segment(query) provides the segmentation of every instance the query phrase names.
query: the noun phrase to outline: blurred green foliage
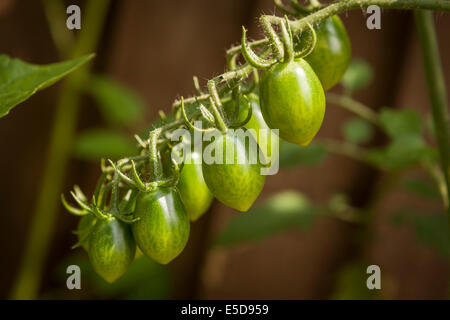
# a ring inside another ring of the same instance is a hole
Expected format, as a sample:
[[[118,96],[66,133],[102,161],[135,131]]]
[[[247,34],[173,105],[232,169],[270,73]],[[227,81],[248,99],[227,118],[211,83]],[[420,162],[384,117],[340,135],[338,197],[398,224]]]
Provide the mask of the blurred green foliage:
[[[346,95],[352,95],[355,91],[360,90],[365,88],[372,82],[374,74],[372,67],[368,63],[363,60],[359,59],[353,59],[350,64],[346,72],[340,82],[344,88]]]
[[[372,125],[367,121],[359,118],[355,118],[350,120],[344,124],[342,129],[343,133],[345,139],[350,142],[356,144],[361,144],[369,142],[373,137],[374,133],[374,129]]]
[[[383,108],[379,115],[379,122],[382,129],[391,139],[386,147],[370,149],[367,155],[367,160],[374,165],[385,170],[397,170],[413,166],[427,160],[435,160],[437,156],[436,150],[427,144],[422,136],[423,127],[423,122],[421,117],[415,110],[398,110]]]
[[[143,117],[144,103],[137,94],[128,88],[106,76],[93,75],[95,76],[91,76],[85,87],[86,92],[90,94],[95,100],[98,107],[104,119],[112,126],[133,126]]]
[[[405,190],[416,195],[433,200],[437,200],[441,197],[439,192],[434,184],[427,180],[419,178],[408,178],[403,181],[403,186]]]
[[[213,242],[213,246],[227,246],[245,242],[251,242],[260,241],[272,235],[284,230],[294,228],[304,230],[310,226],[314,220],[317,211],[303,194],[293,191],[282,191],[271,197],[262,203],[251,208],[248,212],[238,215],[233,216],[226,227],[225,227]]]
[[[381,126],[388,135],[393,139],[400,138],[404,136],[420,136],[422,132],[423,127],[422,118],[416,111],[412,110],[396,110],[387,108],[383,108],[380,112],[379,117],[379,121]]]
[[[74,156],[80,159],[92,161],[97,161],[102,158],[116,160],[125,157],[137,154],[136,142],[130,136],[128,132],[122,132],[119,130],[128,127],[132,127],[138,123],[143,117],[144,104],[137,94],[130,89],[106,76],[92,75],[85,87],[85,91],[94,98],[96,105],[99,109],[102,116],[106,123],[105,127],[87,129],[79,133],[75,141],[73,150]]]
[[[87,129],[78,134],[74,147],[74,156],[81,159],[88,160],[97,161],[102,158],[105,158],[115,160],[125,157],[134,155],[137,153],[137,149],[135,145],[135,142],[123,134],[119,133],[115,130],[104,128],[93,128],[91,129]]]
[[[442,255],[450,258],[450,231],[449,231],[447,218],[443,212],[421,212],[414,208],[406,208],[396,212],[392,216],[392,221],[395,226],[408,226],[412,228],[415,234],[415,238],[419,244],[433,248]]]
[[[286,168],[293,167],[301,165],[307,165],[311,166],[320,164],[325,158],[327,154],[327,151],[325,146],[318,143],[312,143],[306,147],[300,146],[284,141],[283,142],[280,148],[280,168]]]
[[[367,160],[375,166],[385,170],[395,170],[402,169],[416,165],[423,161],[436,158],[436,150],[427,145],[424,141],[422,137],[414,135],[405,135],[391,141],[386,147],[371,149],[367,155]]]

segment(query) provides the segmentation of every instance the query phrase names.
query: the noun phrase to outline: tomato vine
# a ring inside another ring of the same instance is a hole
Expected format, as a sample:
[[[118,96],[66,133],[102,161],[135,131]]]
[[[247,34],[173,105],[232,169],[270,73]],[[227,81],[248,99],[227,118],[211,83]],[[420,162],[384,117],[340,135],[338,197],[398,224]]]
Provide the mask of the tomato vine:
[[[253,108],[249,107],[246,118],[236,122],[241,108],[241,99],[247,99],[259,85],[262,116],[269,127],[280,129],[280,138],[301,145],[308,145],[321,126],[325,110],[324,85],[327,90],[342,77],[343,71],[334,79],[318,78],[311,67],[302,58],[307,57],[315,49],[317,41],[316,25],[342,12],[374,5],[391,9],[426,9],[450,11],[450,2],[426,0],[346,0],[323,6],[317,1],[310,1],[310,5],[306,7],[293,0],[289,8],[280,1],[275,1],[276,6],[287,15],[283,17],[262,15],[259,20],[266,38],[248,43],[245,27],[242,32],[241,45],[230,48],[227,52],[228,71],[207,81],[205,88],[200,87],[198,79],[194,77],[194,85],[199,94],[187,98],[181,97],[172,104],[173,112],[168,115],[161,113],[161,117],[153,126],[147,140],[137,137],[139,156],[123,158],[114,163],[102,161],[101,167],[102,173],[95,192],[90,201],[79,189],[71,193],[80,208],[69,205],[62,197],[63,204],[71,213],[82,216],[93,215],[101,222],[79,232],[89,235],[80,238],[78,245],[84,245],[88,242],[89,253],[98,273],[108,280],[113,281],[125,271],[134,252],[134,242],[130,240],[122,248],[125,255],[110,249],[111,244],[105,243],[106,248],[96,246],[88,240],[94,236],[100,239],[110,239],[115,236],[128,240],[129,229],[126,224],[131,224],[136,243],[144,254],[163,264],[170,262],[185,248],[189,234],[189,216],[193,221],[207,209],[194,215],[186,211],[176,187],[179,181],[181,167],[174,161],[163,162],[162,155],[173,148],[171,137],[174,130],[181,128],[205,132],[217,129],[222,135],[211,143],[223,145],[230,143],[245,151],[246,143],[231,136],[229,128],[243,127],[251,121]],[[259,174],[260,164],[251,165],[245,163],[229,165],[204,165],[202,171],[205,181],[213,196],[232,208],[242,211],[248,210],[263,188],[264,178]],[[370,111],[363,109],[359,104],[343,102],[373,122],[377,120]],[[448,151],[443,152],[442,162],[448,187]],[[449,114],[444,105],[436,103],[433,107],[434,114]],[[116,270],[111,268],[114,253],[123,260]],[[224,105],[229,102],[237,104],[235,114],[225,111]],[[290,108],[290,102],[302,108],[302,115],[296,120],[294,108]],[[208,124],[207,128],[201,129],[193,124],[193,119]],[[344,57],[342,64],[344,71],[350,57]],[[237,61],[240,55],[247,61],[239,66]],[[281,106],[276,101],[282,101],[285,114],[280,115]],[[441,149],[448,146],[448,141],[438,143]],[[292,116],[297,127],[287,123]],[[301,79],[291,79],[295,75],[306,75]],[[261,83],[257,74],[262,69]],[[307,100],[309,93],[313,99]],[[311,112],[311,117],[304,116]]]

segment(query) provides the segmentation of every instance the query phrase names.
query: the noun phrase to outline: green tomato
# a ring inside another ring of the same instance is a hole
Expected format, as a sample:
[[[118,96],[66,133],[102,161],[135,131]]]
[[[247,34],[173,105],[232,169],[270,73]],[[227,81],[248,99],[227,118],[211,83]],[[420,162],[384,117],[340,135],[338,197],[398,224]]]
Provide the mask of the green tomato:
[[[266,158],[270,158],[272,154],[272,146],[279,146],[274,149],[279,151],[280,144],[280,140],[278,136],[274,134],[271,134],[269,126],[266,123],[261,112],[258,96],[253,94],[248,96],[252,110],[252,116],[244,128],[250,129],[251,134],[257,142]],[[248,114],[248,104],[245,99],[241,99],[241,104],[239,109],[238,122],[241,122],[245,120]],[[224,109],[228,116],[231,116],[235,111],[235,101],[231,101],[224,105]],[[262,128],[266,131],[261,132]],[[272,159],[273,161],[278,159]]]
[[[206,183],[214,196],[221,202],[230,207],[243,212],[249,209],[260,193],[264,185],[265,180],[265,176],[260,174],[262,166],[259,160],[252,163],[251,156],[255,156],[255,154],[251,155],[250,152],[255,152],[259,153],[259,147],[250,133],[246,139],[243,135],[236,134],[229,129],[226,133],[217,137],[211,142],[203,146],[212,150],[223,149],[221,163],[214,162],[208,165],[203,158],[202,166],[203,174]],[[234,149],[234,159],[227,164],[226,145],[233,145]],[[251,145],[256,146],[256,150],[251,150]]]
[[[262,114],[268,126],[273,129],[279,129],[279,136],[286,141],[303,146],[308,145],[320,129],[325,113],[325,95],[320,81],[312,69],[306,61],[301,59],[285,63],[278,63],[263,71],[261,76],[260,89],[260,101]]]
[[[328,90],[338,83],[340,81],[348,67],[351,59],[351,44],[344,25],[338,16],[333,16],[318,24],[315,28],[317,36],[317,42],[314,49],[305,59],[311,66],[317,75],[321,82],[324,90]]]
[[[102,278],[111,283],[123,275],[127,271],[135,256],[136,247],[131,230],[128,225],[114,218],[109,218],[105,220],[97,220],[96,224],[89,238],[89,258],[94,269]]]
[[[194,159],[198,159],[202,156],[198,152],[192,151],[189,158],[186,162],[191,162],[189,163],[185,163],[182,169],[177,187],[181,198],[187,213],[191,221],[195,221],[208,210],[213,200],[213,196],[206,184],[203,176],[201,163],[194,163]]]
[[[77,229],[77,233],[78,241],[80,241],[84,240],[84,241],[81,246],[87,253],[89,250],[89,240],[87,239],[89,235],[96,223],[96,219],[94,215],[90,214],[81,217],[79,221]]]
[[[180,254],[186,246],[189,237],[190,227],[190,222],[178,192],[175,188],[160,188],[155,191],[146,193],[141,193],[137,196],[135,211],[135,218],[140,218],[132,226],[133,235],[140,250],[148,257],[162,264],[167,264]]]

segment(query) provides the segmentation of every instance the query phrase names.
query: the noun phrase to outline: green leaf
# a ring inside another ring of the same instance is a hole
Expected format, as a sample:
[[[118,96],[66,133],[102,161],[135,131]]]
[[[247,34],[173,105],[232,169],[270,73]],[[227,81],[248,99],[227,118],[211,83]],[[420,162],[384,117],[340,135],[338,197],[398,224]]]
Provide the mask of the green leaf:
[[[406,168],[426,159],[434,159],[436,156],[436,151],[425,143],[421,135],[423,126],[421,116],[416,112],[412,110],[397,110],[385,108],[380,112],[379,120],[381,127],[392,139],[391,143],[386,148],[373,150],[368,153],[368,160],[378,167],[385,169],[395,169]]]
[[[137,154],[137,150],[133,141],[114,131],[100,128],[96,129],[89,129],[80,133],[76,140],[74,147],[74,155],[79,158],[87,160],[92,160],[96,161],[102,158],[116,159]]]
[[[259,241],[281,231],[295,227],[305,229],[311,225],[316,214],[315,210],[304,195],[293,191],[284,191],[273,196],[260,205],[254,207],[247,212],[243,214],[233,216],[229,223],[212,244],[218,246],[227,246],[245,242],[250,242]]]
[[[425,198],[434,199],[438,199],[440,198],[440,194],[435,185],[426,180],[417,178],[412,178],[405,180],[403,183],[403,187],[408,191],[412,193],[416,194]]]
[[[372,82],[373,76],[373,70],[371,66],[366,62],[362,60],[358,59],[351,60],[351,62],[346,72],[341,80],[341,83],[345,89],[346,93],[350,95],[354,92],[358,90],[362,89],[368,86]]]
[[[356,118],[345,123],[343,127],[343,133],[346,140],[352,143],[357,144],[365,143],[371,140],[373,136],[374,132],[373,126],[365,120]]]
[[[432,148],[428,146],[420,136],[412,135],[404,135],[393,140],[387,147],[379,149],[373,149],[367,152],[367,160],[374,165],[380,168],[389,170],[406,168],[414,165],[426,159],[434,159],[436,156],[436,151]]]
[[[291,167],[299,165],[316,165],[322,162],[325,158],[327,154],[326,147],[320,144],[312,143],[306,147],[299,146],[294,144],[283,141],[280,147],[280,167]]]
[[[444,213],[423,213],[419,212],[415,209],[404,209],[394,214],[392,220],[394,224],[398,226],[403,225],[408,225],[413,228],[417,242],[422,245],[434,248],[437,251],[444,256],[450,256],[450,233],[447,218]]]
[[[79,58],[63,62],[46,65],[36,65],[27,63],[17,59],[12,59],[5,55],[0,55],[0,118],[8,114],[10,110],[20,103],[24,101],[39,90],[43,89],[53,84],[88,61],[93,58],[94,54],[90,54]]]
[[[106,76],[92,76],[89,80],[86,86],[87,92],[93,96],[96,101],[104,119],[113,125],[131,125],[141,119],[144,108],[144,104],[137,94],[132,91],[121,84],[113,80]]]
[[[381,110],[379,117],[380,124],[385,131],[391,138],[395,138],[407,135],[420,135],[422,131],[422,118],[416,111],[412,110],[397,110],[386,108]]]

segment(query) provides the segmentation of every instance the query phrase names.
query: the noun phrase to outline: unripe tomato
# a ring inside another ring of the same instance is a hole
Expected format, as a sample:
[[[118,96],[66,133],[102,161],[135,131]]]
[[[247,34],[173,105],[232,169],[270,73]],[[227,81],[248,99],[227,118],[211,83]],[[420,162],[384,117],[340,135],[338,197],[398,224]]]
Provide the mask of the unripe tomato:
[[[128,225],[114,218],[110,218],[105,220],[97,220],[96,224],[93,231],[89,237],[89,258],[94,269],[102,278],[111,283],[113,282],[125,273],[135,257],[136,245],[131,231]]]
[[[88,234],[92,229],[96,223],[96,219],[94,215],[90,214],[81,217],[79,221],[77,229],[77,233],[78,241],[85,239]],[[82,245],[82,247],[87,253],[89,250],[89,240],[85,240]]]
[[[249,99],[252,110],[252,115],[245,128],[249,129],[253,129],[255,131],[250,131],[260,147],[266,159],[270,158],[272,154],[272,146],[278,145],[274,150],[279,150],[280,145],[280,141],[279,137],[275,134],[271,134],[270,129],[266,123],[264,119],[260,108],[258,96],[253,94],[247,96],[248,100]],[[245,99],[242,99],[239,111],[238,119],[237,121],[241,122],[245,120],[247,116],[248,112],[248,104]],[[224,105],[225,112],[230,116],[234,113],[235,106],[235,102],[231,101]],[[273,162],[278,159],[272,159]],[[273,156],[279,156],[277,154]]]
[[[187,160],[182,169],[177,187],[182,201],[189,217],[191,221],[195,221],[208,210],[213,200],[213,196],[206,184],[203,176],[201,163],[194,163],[195,160],[201,157],[200,153],[192,151],[190,155],[190,159]]]
[[[304,146],[308,145],[317,133],[321,126],[325,112],[325,95],[320,81],[312,69],[306,61],[301,59],[285,63],[278,63],[263,71],[261,76],[260,89],[260,101],[262,114],[268,126],[273,129],[279,129],[279,134],[282,139],[292,143]]]
[[[215,163],[207,164],[204,158],[202,164],[203,176],[208,187],[217,199],[226,205],[240,211],[247,211],[259,195],[264,185],[265,180],[265,176],[261,174],[262,164],[258,161],[252,164],[250,152],[254,152],[259,153],[259,147],[250,133],[246,139],[243,135],[235,134],[233,130],[228,130],[225,134],[215,137],[213,141],[205,145],[212,150],[223,149],[221,163]],[[234,159],[227,164],[226,144],[234,145]],[[251,150],[250,145],[256,146],[255,150]],[[245,133],[246,128],[242,129]]]
[[[344,25],[338,16],[333,16],[318,24],[315,28],[317,38],[317,42],[314,49],[305,59],[314,70],[321,82],[324,90],[328,90],[339,82],[347,69],[351,59],[351,44]]]
[[[141,193],[137,196],[135,211],[135,218],[140,218],[132,226],[133,235],[140,250],[148,257],[162,264],[167,264],[180,254],[187,244],[190,228],[190,223],[183,204],[176,188],[160,188],[153,192]]]

